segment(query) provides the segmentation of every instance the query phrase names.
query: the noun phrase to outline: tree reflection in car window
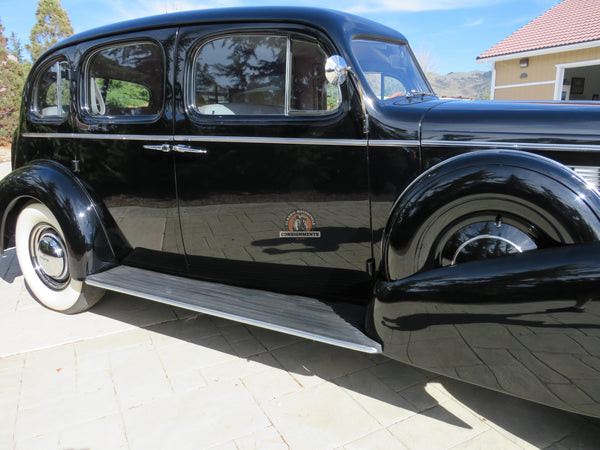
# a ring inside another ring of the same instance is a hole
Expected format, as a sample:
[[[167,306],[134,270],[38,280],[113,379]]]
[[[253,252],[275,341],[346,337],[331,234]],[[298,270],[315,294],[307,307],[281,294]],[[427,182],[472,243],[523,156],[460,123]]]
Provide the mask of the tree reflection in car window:
[[[90,112],[93,116],[145,116],[158,114],[162,110],[164,83],[164,60],[162,50],[156,43],[135,43],[106,48],[95,53],[90,59],[87,72],[88,80],[88,104]]]
[[[304,113],[319,113],[334,110],[339,106],[341,99],[339,88],[328,84],[323,71],[327,55],[317,43],[283,36],[251,35],[238,35],[212,40],[202,46],[197,53],[194,64],[193,108],[199,113],[205,115],[282,115]],[[288,51],[290,55],[289,65],[287,63]]]

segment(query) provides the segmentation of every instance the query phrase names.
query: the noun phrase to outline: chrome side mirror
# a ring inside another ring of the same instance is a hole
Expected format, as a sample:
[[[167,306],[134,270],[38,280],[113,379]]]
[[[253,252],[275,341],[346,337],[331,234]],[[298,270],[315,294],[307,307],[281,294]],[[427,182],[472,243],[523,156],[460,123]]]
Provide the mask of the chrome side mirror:
[[[350,69],[347,64],[345,59],[339,55],[333,55],[328,58],[325,65],[325,75],[328,82],[332,85],[336,86],[340,86],[345,83],[348,73]]]

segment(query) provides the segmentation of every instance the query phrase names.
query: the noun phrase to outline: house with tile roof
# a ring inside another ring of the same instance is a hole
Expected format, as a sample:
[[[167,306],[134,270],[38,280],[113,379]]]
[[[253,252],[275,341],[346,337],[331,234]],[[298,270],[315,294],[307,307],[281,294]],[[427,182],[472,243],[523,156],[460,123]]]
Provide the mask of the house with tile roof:
[[[493,69],[490,98],[494,99],[561,100],[598,100],[600,93],[600,0],[564,0],[477,57],[478,62],[488,63]]]

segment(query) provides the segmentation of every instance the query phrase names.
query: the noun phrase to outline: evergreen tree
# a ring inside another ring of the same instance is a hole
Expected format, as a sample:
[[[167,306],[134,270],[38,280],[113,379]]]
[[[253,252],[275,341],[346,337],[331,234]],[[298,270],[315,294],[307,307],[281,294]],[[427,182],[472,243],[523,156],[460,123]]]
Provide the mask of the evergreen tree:
[[[36,15],[37,21],[30,33],[30,44],[26,46],[34,62],[44,51],[59,41],[74,34],[67,12],[62,8],[59,0],[39,0]]]
[[[0,22],[0,145],[6,145],[10,143],[14,131],[18,123],[19,110],[21,102],[23,88],[30,66],[23,61],[19,61],[20,48],[17,40],[13,37],[13,49],[9,51],[7,47],[8,42],[4,34],[4,28]]]

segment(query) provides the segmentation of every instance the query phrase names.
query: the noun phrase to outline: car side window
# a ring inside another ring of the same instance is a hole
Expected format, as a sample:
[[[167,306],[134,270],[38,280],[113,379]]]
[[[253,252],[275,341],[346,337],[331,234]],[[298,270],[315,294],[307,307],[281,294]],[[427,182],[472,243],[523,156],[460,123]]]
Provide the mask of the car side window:
[[[90,116],[99,118],[103,117],[112,118],[138,116],[156,116],[162,111],[164,92],[164,59],[161,47],[155,43],[143,42],[141,43],[130,43],[107,47],[94,52],[88,60],[86,74],[86,106],[87,112]]]
[[[325,112],[337,109],[341,101],[341,96],[339,88],[328,83],[324,71],[327,55],[317,43],[296,39],[291,39],[291,73],[290,86],[291,96],[290,113],[296,113],[311,112],[316,113]]]
[[[328,84],[323,71],[327,55],[316,42],[282,36],[256,35],[235,35],[209,41],[200,47],[196,54],[193,65],[192,108],[201,115],[281,115],[327,113],[337,109],[341,101],[340,88]]]
[[[69,111],[70,97],[70,72],[68,62],[63,60],[54,60],[42,68],[36,79],[33,92],[31,109],[34,114],[41,118],[51,118],[53,119],[66,117]]]

